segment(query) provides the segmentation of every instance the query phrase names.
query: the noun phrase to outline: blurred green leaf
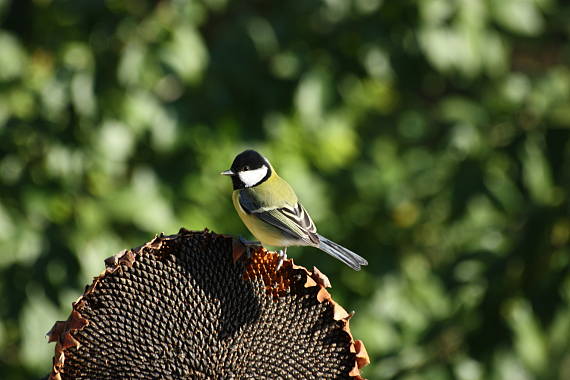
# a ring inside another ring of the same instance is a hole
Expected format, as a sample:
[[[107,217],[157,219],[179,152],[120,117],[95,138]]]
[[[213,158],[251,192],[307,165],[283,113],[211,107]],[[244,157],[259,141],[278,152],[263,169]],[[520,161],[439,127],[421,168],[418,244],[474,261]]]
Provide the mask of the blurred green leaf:
[[[500,0],[491,2],[493,6],[492,11],[495,18],[501,25],[510,30],[525,35],[537,35],[543,30],[544,24],[542,16],[538,7],[534,0]]]

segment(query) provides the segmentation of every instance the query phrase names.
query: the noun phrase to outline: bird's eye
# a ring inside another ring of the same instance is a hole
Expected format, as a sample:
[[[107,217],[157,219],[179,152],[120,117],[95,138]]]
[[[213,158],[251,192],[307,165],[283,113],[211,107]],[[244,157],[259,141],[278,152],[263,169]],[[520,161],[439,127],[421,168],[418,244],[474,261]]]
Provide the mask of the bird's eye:
[[[247,165],[246,164],[243,168],[244,171],[246,171],[250,170],[250,167]]]

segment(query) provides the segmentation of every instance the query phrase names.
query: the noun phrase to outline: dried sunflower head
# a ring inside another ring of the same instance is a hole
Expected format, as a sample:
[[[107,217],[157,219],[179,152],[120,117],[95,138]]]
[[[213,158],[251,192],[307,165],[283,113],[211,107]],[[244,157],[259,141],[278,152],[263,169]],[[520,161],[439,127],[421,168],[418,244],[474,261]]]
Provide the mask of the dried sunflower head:
[[[333,301],[326,289],[329,280],[317,270],[310,272],[287,261],[277,273],[278,255],[259,247],[250,258],[239,259],[240,247],[234,238],[207,232],[193,232],[182,230],[176,235],[159,237],[139,248],[122,252],[106,260],[106,269],[74,304],[69,320],[57,322],[48,334],[50,341],[56,342],[51,379],[178,378],[341,378],[360,377],[359,369],[369,362],[363,344],[352,339],[348,324],[349,314]]]

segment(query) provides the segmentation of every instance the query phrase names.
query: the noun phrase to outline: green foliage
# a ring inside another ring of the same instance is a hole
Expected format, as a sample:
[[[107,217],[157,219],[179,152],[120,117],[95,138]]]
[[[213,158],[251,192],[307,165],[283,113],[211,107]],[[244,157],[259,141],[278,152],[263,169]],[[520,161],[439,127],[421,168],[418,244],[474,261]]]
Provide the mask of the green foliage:
[[[122,249],[139,245],[160,232],[175,233],[181,226],[249,236],[231,206],[229,182],[218,175],[244,147],[259,148],[293,185],[323,234],[367,257],[371,265],[357,273],[313,249],[290,249],[291,256],[304,266],[316,265],[332,279],[334,297],[357,312],[351,324],[355,336],[364,340],[373,362],[364,374],[372,379],[570,379],[570,28],[570,4],[557,0],[291,1],[273,2],[109,0],[105,1],[3,0],[0,6],[0,372],[8,379],[38,377],[48,371],[53,350],[43,336],[55,320],[67,318],[71,303],[103,268],[102,259]]]

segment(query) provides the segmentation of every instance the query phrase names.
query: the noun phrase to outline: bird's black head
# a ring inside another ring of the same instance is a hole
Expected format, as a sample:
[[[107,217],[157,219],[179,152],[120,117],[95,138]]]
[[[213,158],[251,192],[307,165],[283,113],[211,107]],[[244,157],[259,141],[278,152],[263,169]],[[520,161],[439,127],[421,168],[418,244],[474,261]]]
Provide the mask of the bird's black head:
[[[254,150],[246,150],[236,156],[229,170],[222,172],[222,174],[231,176],[234,190],[243,188],[256,186],[264,182],[271,176],[272,172],[271,166],[266,158]]]

